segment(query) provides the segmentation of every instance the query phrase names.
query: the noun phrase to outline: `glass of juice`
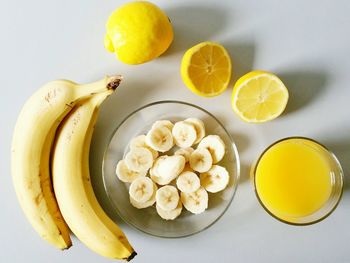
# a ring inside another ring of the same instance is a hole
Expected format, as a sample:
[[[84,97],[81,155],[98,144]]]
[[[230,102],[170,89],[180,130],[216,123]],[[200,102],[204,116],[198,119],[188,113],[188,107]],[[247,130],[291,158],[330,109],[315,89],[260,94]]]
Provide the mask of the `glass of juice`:
[[[252,174],[254,182],[256,196],[263,207],[268,213],[277,219],[285,223],[296,225],[306,225],[315,223],[324,219],[333,212],[340,200],[343,190],[343,172],[340,164],[335,155],[324,146],[317,142],[311,139],[303,137],[288,137],[280,140],[274,143],[264,150],[252,168]]]

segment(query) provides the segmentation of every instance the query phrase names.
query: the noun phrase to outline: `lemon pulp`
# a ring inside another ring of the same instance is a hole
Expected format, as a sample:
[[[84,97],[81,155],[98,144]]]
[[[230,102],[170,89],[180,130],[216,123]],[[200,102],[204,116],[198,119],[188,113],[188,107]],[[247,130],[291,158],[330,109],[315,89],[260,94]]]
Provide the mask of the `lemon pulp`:
[[[203,42],[187,50],[182,60],[181,67],[181,75],[185,84],[191,91],[200,96],[209,97],[215,96],[221,94],[227,87],[229,83],[231,75],[231,61],[228,53],[222,45],[211,42]]]
[[[288,101],[289,95],[287,89],[281,80],[275,75],[271,73],[262,71],[253,71],[241,77],[235,84],[232,95],[232,107],[239,117],[245,121],[254,123],[265,122],[274,119],[280,115],[284,110]]]

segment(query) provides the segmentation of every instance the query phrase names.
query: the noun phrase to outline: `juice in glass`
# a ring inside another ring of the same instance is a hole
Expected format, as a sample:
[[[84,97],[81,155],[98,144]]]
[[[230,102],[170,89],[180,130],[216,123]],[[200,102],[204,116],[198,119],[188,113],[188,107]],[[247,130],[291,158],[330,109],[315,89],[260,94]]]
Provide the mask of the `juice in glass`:
[[[334,209],[340,198],[342,190],[342,173],[341,168],[335,156],[328,151],[325,147],[310,139],[299,137],[292,137],[277,142],[265,150],[256,164],[254,171],[254,180],[256,193],[260,202],[267,211],[277,218],[287,223],[298,224],[308,224],[319,220]]]

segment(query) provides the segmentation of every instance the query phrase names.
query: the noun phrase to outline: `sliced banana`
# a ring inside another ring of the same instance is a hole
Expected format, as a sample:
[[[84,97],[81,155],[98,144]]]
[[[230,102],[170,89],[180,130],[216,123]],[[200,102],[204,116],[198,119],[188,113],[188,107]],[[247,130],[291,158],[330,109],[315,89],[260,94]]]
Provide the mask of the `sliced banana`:
[[[200,143],[199,142],[198,148],[204,148],[208,149],[211,154],[213,160],[213,164],[215,164],[222,160],[225,154],[225,145],[222,139],[217,135],[209,135],[205,137],[204,137]]]
[[[202,187],[201,187],[196,191],[191,193],[187,193],[181,192],[181,201],[186,209],[192,213],[197,214],[199,214],[203,212],[207,209],[208,205],[208,194],[206,190]]]
[[[176,155],[170,156],[165,155],[158,158],[150,171],[150,175],[153,181],[160,185],[164,185],[168,184],[173,180],[181,173],[184,168],[185,164],[185,159],[184,157],[180,155]]]
[[[213,162],[212,157],[209,151],[205,148],[200,148],[193,151],[193,152],[190,156],[189,163],[192,169],[195,171],[202,173],[208,171],[211,167]]]
[[[171,121],[167,120],[159,120],[155,122],[152,126],[152,128],[154,128],[158,126],[164,126],[170,130],[171,132],[172,130],[174,125]]]
[[[194,173],[189,171],[185,172],[182,172],[178,177],[176,181],[176,185],[177,187],[181,192],[188,193],[194,192],[198,190],[201,185],[200,184],[200,180],[198,176]]]
[[[137,178],[146,176],[147,172],[147,170],[146,170],[139,172],[130,170],[126,164],[125,160],[120,160],[117,165],[116,168],[116,174],[117,176],[122,182],[129,183],[133,182]]]
[[[153,193],[150,199],[145,202],[139,202],[135,200],[130,196],[130,203],[136,208],[141,209],[149,207],[153,205],[156,201],[156,192],[158,189],[156,184],[154,182],[153,185]]]
[[[148,149],[152,153],[153,159],[156,159],[158,156],[158,152],[146,144],[146,135],[140,135],[134,138],[130,141],[130,147],[131,149],[136,148],[143,147]]]
[[[162,161],[168,157],[167,155],[165,155],[158,157],[154,162],[154,163],[152,167],[149,171],[151,179],[155,182],[159,184],[157,181],[158,175],[158,169],[159,165]]]
[[[205,126],[202,120],[201,120],[197,118],[188,118],[184,121],[190,123],[191,123],[194,127],[196,131],[197,136],[195,141],[194,144],[196,144],[198,143],[204,138],[205,134]]]
[[[182,172],[188,172],[186,171],[193,172],[195,173],[195,171],[191,168],[189,163],[186,163],[184,168]]]
[[[217,165],[213,165],[211,169],[208,171],[204,173],[200,174],[200,182],[203,187],[209,192],[214,193],[216,193],[225,189],[229,182],[229,175],[228,171],[224,167]]]
[[[189,147],[185,148],[181,148],[174,152],[176,153],[173,154],[177,155],[181,155],[185,158],[185,162],[188,162],[191,154],[194,150],[193,148]]]
[[[221,191],[226,188],[229,182],[229,173],[225,168],[216,164],[224,158],[226,148],[223,140],[217,135],[209,135],[205,137],[206,132],[204,122],[197,118],[188,118],[174,124],[168,120],[160,120],[153,123],[151,130],[145,135],[140,135],[130,140],[130,152],[126,154],[125,159],[118,162],[115,173],[122,182],[131,183],[129,188],[130,202],[133,206],[139,209],[145,208],[156,204],[156,210],[160,217],[166,220],[173,220],[181,214],[183,206],[192,213],[199,214],[205,211],[208,207],[208,192],[215,193]],[[163,153],[170,150],[175,144],[179,147],[172,156],[165,155],[159,156],[159,152]],[[195,144],[199,144],[195,151],[191,146]],[[150,178],[146,176],[149,169]],[[157,185],[163,186],[158,189]]]
[[[160,152],[165,152],[169,150],[173,147],[174,143],[172,133],[168,128],[164,126],[159,125],[154,127],[147,133],[146,138],[146,144],[150,146],[153,149]]]
[[[129,190],[129,195],[136,201],[140,203],[143,203],[149,200],[153,194],[154,190],[153,181],[148,177],[142,177],[135,179],[131,184]]]
[[[160,207],[162,209],[166,211],[170,211],[175,209],[178,205],[180,199],[178,191],[175,186],[167,185],[158,189],[156,193],[156,205]]]
[[[173,180],[181,173],[184,168],[185,164],[185,159],[183,156],[179,155],[175,155],[171,156],[167,156],[161,160],[158,167],[157,172],[159,176],[164,178],[168,177],[169,183]]]
[[[197,135],[194,125],[184,121],[180,121],[176,123],[175,124],[172,130],[173,137],[176,145],[182,148],[184,148],[191,147],[194,143],[196,141]]]
[[[182,204],[180,200],[179,201],[177,207],[175,209],[168,211],[164,210],[158,205],[156,205],[156,210],[160,217],[166,220],[173,220],[175,219],[181,214],[182,210]]]
[[[126,164],[129,169],[135,171],[142,172],[146,171],[147,172],[149,168],[151,168],[153,164],[153,156],[151,152],[147,148],[141,147],[136,147],[138,148],[133,148],[126,154],[125,159]]]

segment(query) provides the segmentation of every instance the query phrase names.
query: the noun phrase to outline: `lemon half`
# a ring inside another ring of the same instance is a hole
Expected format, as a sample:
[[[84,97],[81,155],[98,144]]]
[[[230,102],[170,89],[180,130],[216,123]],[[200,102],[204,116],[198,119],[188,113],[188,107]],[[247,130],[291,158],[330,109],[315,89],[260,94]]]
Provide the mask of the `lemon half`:
[[[186,86],[193,92],[198,95],[206,97],[212,97],[221,94],[227,87],[229,83],[231,75],[231,62],[229,54],[223,46],[219,44],[211,42],[203,42],[198,44],[186,51],[183,57],[181,65],[181,76]]]
[[[252,123],[260,123],[272,120],[282,114],[287,104],[289,96],[288,90],[280,79],[275,75],[271,73],[263,71],[252,71],[241,77],[235,84],[232,95],[232,107],[235,113],[244,121]]]

